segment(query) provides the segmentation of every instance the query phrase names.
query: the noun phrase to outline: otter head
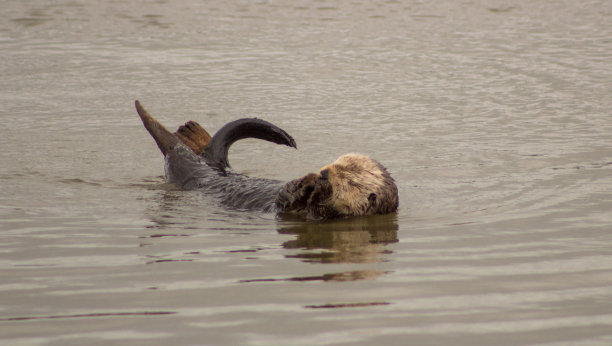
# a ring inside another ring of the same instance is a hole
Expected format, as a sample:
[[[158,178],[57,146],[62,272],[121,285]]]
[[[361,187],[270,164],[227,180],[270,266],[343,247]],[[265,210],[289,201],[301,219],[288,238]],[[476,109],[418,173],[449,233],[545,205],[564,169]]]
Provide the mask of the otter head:
[[[396,211],[398,206],[398,191],[393,179],[387,171],[384,166],[366,156],[355,154],[348,154],[340,157],[332,164],[322,167],[318,173],[311,173],[301,178],[289,182],[285,185],[277,196],[276,205],[280,212],[302,215],[309,219],[323,219],[347,216],[386,214]]]

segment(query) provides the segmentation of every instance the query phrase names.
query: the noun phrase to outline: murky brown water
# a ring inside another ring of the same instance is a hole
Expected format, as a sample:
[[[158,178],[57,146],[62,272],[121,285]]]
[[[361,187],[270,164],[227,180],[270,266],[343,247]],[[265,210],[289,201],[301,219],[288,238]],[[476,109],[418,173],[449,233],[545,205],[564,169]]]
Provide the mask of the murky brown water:
[[[612,345],[612,1],[528,1],[340,2],[312,1],[211,3],[202,1],[35,1],[2,1],[0,21],[0,343],[14,345],[151,344],[241,344],[254,345],[403,344]],[[229,120],[257,115],[281,126],[297,139],[299,151],[249,139],[236,145],[230,155],[235,168],[251,175],[289,180],[327,164],[345,152],[363,152],[388,166],[400,188],[401,207],[397,215],[321,223],[281,222],[271,215],[226,210],[198,192],[181,192],[163,183],[163,159],[132,108],[136,98],[170,128],[194,118],[213,132]]]

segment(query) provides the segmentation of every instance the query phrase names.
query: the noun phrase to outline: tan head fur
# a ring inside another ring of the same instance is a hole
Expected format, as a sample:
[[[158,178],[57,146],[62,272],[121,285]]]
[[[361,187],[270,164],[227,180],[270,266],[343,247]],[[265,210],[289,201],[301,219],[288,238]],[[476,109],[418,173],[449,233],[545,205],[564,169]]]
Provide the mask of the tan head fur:
[[[287,183],[277,199],[277,205],[280,211],[302,214],[309,218],[329,218],[333,217],[380,214],[386,214],[396,211],[398,206],[398,191],[393,179],[387,171],[384,166],[366,156],[358,154],[345,154],[332,163],[321,168],[319,172],[309,174],[304,177]]]

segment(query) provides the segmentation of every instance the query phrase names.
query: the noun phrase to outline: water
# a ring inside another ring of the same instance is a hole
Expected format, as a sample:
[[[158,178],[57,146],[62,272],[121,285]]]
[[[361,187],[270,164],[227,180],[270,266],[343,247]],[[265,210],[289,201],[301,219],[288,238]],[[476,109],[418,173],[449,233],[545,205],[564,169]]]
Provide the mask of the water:
[[[0,340],[8,345],[153,344],[241,344],[254,345],[405,344],[610,345],[612,336],[612,2],[543,1],[387,2],[379,4],[323,1],[214,3],[185,0],[95,3],[83,1],[3,1],[0,22],[0,219]],[[228,210],[196,192],[181,192],[163,182],[163,159],[132,108],[135,98],[171,129],[193,118],[212,132],[232,119],[256,115],[281,126],[296,138],[299,151],[250,139],[236,144],[229,155],[234,168],[249,175],[289,180],[313,171],[349,151],[368,154],[387,166],[399,184],[401,208],[396,215],[317,223],[278,220],[272,215]]]

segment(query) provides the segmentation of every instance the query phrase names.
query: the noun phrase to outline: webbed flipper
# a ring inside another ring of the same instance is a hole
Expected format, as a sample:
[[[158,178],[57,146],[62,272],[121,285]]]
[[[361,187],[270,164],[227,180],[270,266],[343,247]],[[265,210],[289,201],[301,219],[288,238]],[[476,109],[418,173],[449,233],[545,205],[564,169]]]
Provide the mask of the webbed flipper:
[[[180,126],[174,134],[185,144],[197,155],[200,155],[204,150],[211,140],[211,137],[207,131],[195,121],[188,121],[188,122]]]
[[[201,155],[208,163],[220,169],[224,169],[230,166],[228,160],[228,152],[231,145],[238,140],[246,138],[254,138],[261,139],[278,144],[286,145],[290,147],[297,148],[295,141],[288,133],[270,122],[256,118],[246,118],[233,121],[225,125],[216,132]]]
[[[138,100],[135,100],[135,106],[137,111],[145,127],[154,139],[156,142],[159,148],[164,155],[165,156],[167,152],[171,150],[179,143],[179,139],[148,113],[142,106]]]
[[[164,156],[177,145],[182,142],[196,154],[201,156],[208,164],[219,169],[230,167],[228,160],[228,152],[231,145],[240,139],[249,138],[256,138],[291,147],[297,148],[295,141],[288,133],[275,125],[262,119],[252,118],[239,119],[228,123],[218,130],[212,138],[204,128],[194,121],[190,121],[183,125],[174,133],[170,132],[144,109],[137,99],[135,105],[138,113],[145,127],[154,139]]]

